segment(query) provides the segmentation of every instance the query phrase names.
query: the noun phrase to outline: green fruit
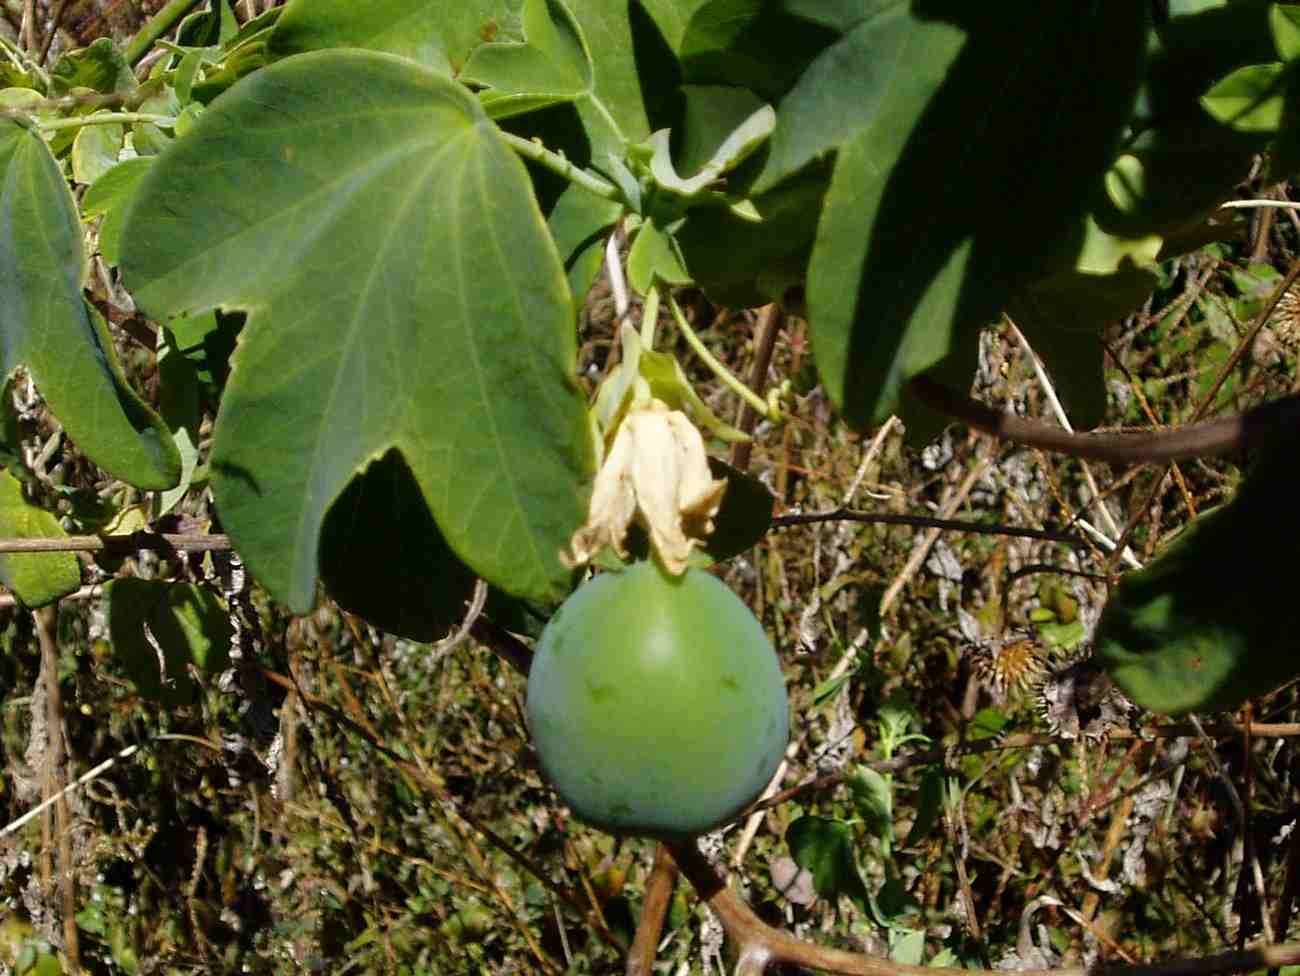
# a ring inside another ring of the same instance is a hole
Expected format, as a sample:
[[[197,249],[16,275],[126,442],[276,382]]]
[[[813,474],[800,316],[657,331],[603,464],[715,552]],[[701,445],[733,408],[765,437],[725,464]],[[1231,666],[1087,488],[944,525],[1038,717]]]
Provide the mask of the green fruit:
[[[723,583],[695,568],[674,579],[651,560],[593,578],[567,600],[543,631],[529,674],[527,716],[543,770],[576,815],[593,824],[613,831],[673,837],[704,833],[731,818],[763,790],[781,761],[788,739],[788,701],[778,659],[758,620]]]

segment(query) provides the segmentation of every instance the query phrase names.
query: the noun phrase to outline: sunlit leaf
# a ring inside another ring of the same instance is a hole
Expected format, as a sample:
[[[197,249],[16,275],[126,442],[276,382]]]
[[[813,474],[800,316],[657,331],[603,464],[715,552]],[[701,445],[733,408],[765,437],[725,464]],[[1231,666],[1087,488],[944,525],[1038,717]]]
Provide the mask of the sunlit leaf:
[[[51,93],[57,95],[66,94],[75,88],[86,88],[105,94],[117,91],[128,91],[137,87],[134,75],[122,54],[110,38],[103,37],[96,40],[86,48],[69,51],[61,55],[50,72]]]
[[[362,5],[353,0],[289,0],[275,27],[270,44],[272,55],[281,57],[302,52],[333,48],[357,48],[394,53],[409,58],[449,75],[460,70],[474,48],[487,41],[522,41],[520,14],[524,0],[470,0],[466,2],[447,2],[443,0],[368,0]]]
[[[872,832],[883,841],[891,842],[894,836],[893,821],[893,797],[891,784],[882,774],[865,765],[858,765],[845,781],[859,814]]]
[[[675,243],[670,236],[652,222],[646,221],[639,229],[629,251],[627,262],[628,283],[640,294],[647,294],[655,285],[656,281],[669,285],[688,285],[691,280],[678,255]]]
[[[583,518],[592,461],[583,400],[572,377],[576,346],[564,272],[521,165],[466,89],[407,60],[366,51],[323,51],[287,59],[249,77],[211,107],[145,178],[128,220],[121,261],[127,282],[140,305],[159,319],[220,306],[250,311],[217,420],[211,465],[220,516],[248,564],[277,598],[301,611],[313,604],[324,515],[356,475],[392,447],[401,451],[448,544],[476,572],[510,592],[541,598],[567,591],[569,578],[558,555]]]
[[[1281,127],[1285,108],[1285,68],[1280,63],[1247,66],[1239,69],[1217,84],[1203,97],[1202,103],[1210,114],[1221,123],[1243,132],[1275,132]]]
[[[71,158],[73,177],[76,182],[88,184],[95,182],[118,163],[118,155],[123,148],[124,130],[120,124],[88,125],[81,128],[73,142]]]
[[[119,259],[121,234],[128,208],[138,183],[153,163],[156,157],[142,156],[120,162],[105,172],[89,186],[82,197],[81,206],[85,217],[103,217],[98,234],[100,255],[111,265],[116,266]]]
[[[462,81],[516,96],[572,99],[591,146],[593,156],[603,168],[609,155],[621,156],[627,143],[644,137],[647,128],[630,42],[630,28],[625,7],[607,0],[574,0],[567,5],[559,0],[524,0],[522,15],[523,41],[498,40],[479,46],[470,57],[461,74]]]
[[[34,607],[46,605],[75,590],[80,584],[80,569],[75,554],[70,552],[0,554],[0,583],[28,606]],[[21,483],[8,472],[0,469],[0,538],[13,539],[63,538],[66,534],[53,514],[30,503],[24,498]]]
[[[82,299],[82,288],[87,272],[82,228],[69,187],[41,137],[11,120],[0,120],[0,212],[6,216],[0,227],[0,321],[4,374],[25,365],[58,420],[83,452],[108,473],[144,488],[161,489],[176,484],[181,463],[164,424],[132,390],[118,368],[112,342],[100,315]]]

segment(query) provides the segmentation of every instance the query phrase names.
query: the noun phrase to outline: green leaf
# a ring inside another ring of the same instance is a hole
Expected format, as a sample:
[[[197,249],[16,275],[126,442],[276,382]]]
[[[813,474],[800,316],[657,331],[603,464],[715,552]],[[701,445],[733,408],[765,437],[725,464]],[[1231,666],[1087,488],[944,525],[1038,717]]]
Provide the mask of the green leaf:
[[[678,53],[686,81],[698,84],[727,84],[748,88],[774,103],[787,92],[814,58],[838,37],[837,31],[789,12],[784,5],[761,0],[709,0],[694,12],[680,42]]]
[[[1283,61],[1290,61],[1300,58],[1300,5],[1272,4],[1269,11],[1270,28],[1279,58]]]
[[[289,0],[275,27],[270,44],[270,52],[277,57],[330,48],[358,48],[402,55],[450,76],[460,71],[473,50],[487,40],[522,40],[521,10],[525,0],[370,0],[362,5],[353,0]]]
[[[639,0],[639,4],[645,11],[661,35],[668,50],[675,55],[680,49],[680,45],[695,12],[710,0]]]
[[[1230,503],[1198,516],[1158,558],[1142,570],[1125,576],[1105,607],[1096,632],[1095,655],[1126,695],[1143,708],[1164,713],[1234,709],[1250,697],[1262,694],[1300,673],[1300,657],[1295,653],[1293,636],[1300,624],[1291,568],[1291,554],[1300,540],[1300,512],[1294,504],[1294,491],[1300,472],[1300,442],[1290,434],[1268,449]],[[1242,540],[1260,540],[1248,559],[1241,559]]]
[[[61,55],[50,72],[50,91],[53,96],[65,95],[77,88],[83,88],[106,94],[134,90],[137,86],[135,77],[121,52],[116,47],[110,38],[103,37],[96,40],[88,47],[67,52]]]
[[[892,805],[892,785],[882,774],[865,765],[857,765],[845,782],[853,798],[855,807],[870,831],[882,841],[892,843],[894,836]]]
[[[182,464],[181,475],[177,485],[158,495],[155,517],[160,517],[171,511],[184,497],[192,485],[198,458],[199,430],[202,418],[201,401],[201,382],[194,363],[178,350],[175,334],[165,327],[160,333],[158,354],[159,412],[170,429]]]
[[[467,90],[438,74],[395,56],[358,51],[322,51],[284,60],[247,78],[211,107],[145,178],[128,220],[121,258],[125,279],[140,305],[158,319],[220,307],[250,311],[216,423],[211,468],[222,521],[252,570],[279,600],[302,612],[314,602],[320,532],[327,510],[359,471],[394,447],[402,452],[449,546],[477,573],[509,592],[541,599],[566,593],[570,578],[558,555],[584,517],[592,461],[585,406],[572,374],[576,352],[572,308],[563,270],[522,166]]]
[[[189,584],[121,577],[103,585],[113,650],[141,696],[172,706],[188,704],[194,700],[196,685],[189,672],[191,666],[213,674],[228,667],[232,633],[226,607],[211,590]]]
[[[770,185],[828,149],[840,146],[809,269],[807,297],[814,349],[827,391],[852,425],[877,424],[898,409],[903,386],[911,377],[945,363],[952,374],[972,371],[978,330],[997,318],[1007,300],[1044,269],[1043,243],[1075,234],[1132,108],[1145,46],[1145,7],[1120,0],[1099,0],[1083,10],[1065,0],[972,5],[953,1],[920,16],[909,4],[894,4],[856,27],[818,58],[783,102],[768,164],[758,186]]]
[[[0,89],[10,88],[33,89],[38,88],[38,83],[34,77],[10,62],[0,63]]]
[[[659,130],[650,137],[651,158],[650,171],[656,185],[685,197],[695,197],[737,166],[762,146],[771,134],[776,121],[775,113],[769,105],[761,105],[739,123],[721,142],[713,154],[693,176],[686,178],[679,176],[672,158],[670,130]]]
[[[99,314],[82,299],[82,288],[87,272],[82,230],[72,195],[59,168],[40,136],[10,120],[0,120],[0,265],[0,335],[4,336],[2,365],[5,376],[24,364],[60,423],[85,454],[108,473],[143,488],[160,489],[176,484],[181,463],[163,423],[132,390],[118,368],[111,338]]]
[[[926,938],[925,930],[919,930],[897,927],[891,928],[889,957],[892,961],[903,965],[918,966],[923,963]]]
[[[464,616],[464,603],[473,587],[474,576],[453,554],[432,518],[410,469],[398,452],[391,451],[353,479],[328,514],[321,533],[321,572],[328,592],[340,605],[381,629],[415,641],[430,642],[444,637]]]
[[[77,589],[81,581],[79,564],[74,553],[67,552],[0,554],[0,582],[28,607],[44,606]],[[54,515],[26,501],[21,483],[8,472],[0,468],[0,537],[8,539],[27,539],[63,538],[67,535]]]
[[[763,101],[748,88],[720,85],[683,85],[681,89],[684,105],[681,125],[675,128],[673,135],[673,157],[676,169],[689,173],[697,172],[709,162],[732,132],[764,105]]]
[[[103,217],[98,234],[99,252],[108,264],[115,266],[119,263],[121,235],[129,205],[140,181],[152,165],[156,157],[142,156],[120,162],[105,172],[88,187],[81,200],[82,212],[86,218]]]
[[[1010,720],[1005,714],[994,708],[989,707],[979,710],[972,720],[968,729],[968,736],[973,741],[979,741],[997,737],[1009,726]]]
[[[599,103],[600,109],[608,113],[622,137],[630,143],[645,139],[650,130],[643,101],[643,66],[635,55],[629,4],[610,0],[566,0],[584,35],[592,64],[592,95]],[[592,125],[588,124],[589,133],[595,131]]]
[[[577,0],[570,7],[559,0],[523,0],[523,41],[506,40],[483,44],[474,51],[460,76],[462,81],[518,96],[572,99],[590,142],[593,157],[603,166],[609,154],[621,157],[628,142],[642,139],[648,129],[631,48],[631,35],[625,7],[605,0]]]
[[[174,337],[176,350],[192,362],[203,390],[205,405],[216,408],[230,372],[230,360],[245,319],[244,314],[210,311],[192,316],[179,316],[168,320],[167,327]]]
[[[1286,70],[1283,64],[1274,63],[1241,67],[1212,87],[1201,100],[1205,109],[1219,122],[1241,132],[1276,133],[1281,127],[1285,110],[1285,88]]]
[[[793,822],[786,831],[786,842],[792,858],[799,867],[809,871],[812,876],[816,891],[824,898],[834,899],[843,893],[860,904],[865,903],[866,891],[857,868],[854,852],[852,827],[844,821],[814,816],[804,816]]]
[[[751,201],[762,219],[758,222],[743,219],[723,207],[700,207],[692,209],[675,236],[688,272],[714,303],[730,308],[758,306],[779,299],[789,285],[803,280],[829,180],[829,169],[814,167]]]
[[[124,142],[124,130],[120,124],[82,126],[73,143],[71,160],[73,177],[76,182],[87,184],[93,183],[116,165]]]
[[[523,13],[524,41],[496,41],[479,46],[471,55],[461,74],[462,81],[511,93],[541,94],[572,99],[592,86],[592,66],[584,40],[569,11],[557,0],[524,0]]]
[[[579,309],[596,279],[604,258],[604,246],[608,231],[622,215],[622,206],[616,202],[599,197],[575,185],[571,185],[561,195],[548,217],[548,227],[555,241],[567,272],[570,290]]]
[[[917,798],[915,818],[903,845],[910,848],[924,840],[937,824],[942,813],[945,776],[943,766],[935,765],[927,768],[923,774]]]
[[[658,280],[669,286],[678,286],[690,284],[691,280],[678,255],[672,237],[650,221],[645,221],[639,228],[630,248],[627,261],[628,282],[636,292],[642,295],[648,294]]]

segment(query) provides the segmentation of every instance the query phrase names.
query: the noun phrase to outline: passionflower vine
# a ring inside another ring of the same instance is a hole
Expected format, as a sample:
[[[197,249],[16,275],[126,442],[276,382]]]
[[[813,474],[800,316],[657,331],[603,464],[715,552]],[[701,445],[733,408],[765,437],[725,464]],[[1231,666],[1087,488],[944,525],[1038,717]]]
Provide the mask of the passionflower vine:
[[[619,425],[596,478],[586,523],[572,537],[566,559],[572,566],[586,563],[607,545],[626,558],[625,540],[629,527],[637,520],[646,527],[652,547],[666,570],[678,576],[685,571],[692,548],[713,530],[713,522],[726,488],[726,480],[713,479],[701,434],[682,411],[674,410],[656,397],[631,405]]]

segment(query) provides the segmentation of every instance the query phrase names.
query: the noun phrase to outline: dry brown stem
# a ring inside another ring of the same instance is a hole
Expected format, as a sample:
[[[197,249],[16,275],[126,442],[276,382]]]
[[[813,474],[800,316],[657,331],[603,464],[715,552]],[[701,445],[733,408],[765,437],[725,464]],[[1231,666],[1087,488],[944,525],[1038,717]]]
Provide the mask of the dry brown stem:
[[[626,969],[627,976],[651,976],[663,923],[668,911],[678,875],[677,865],[666,847],[658,843],[653,869],[646,883],[642,909],[633,943],[629,951]]]
[[[691,842],[669,844],[673,858],[700,895],[719,918],[741,961],[736,972],[760,973],[773,964],[785,963],[844,976],[970,976],[987,970],[907,965],[805,942],[762,922]],[[1202,976],[1253,971],[1263,968],[1300,963],[1300,944],[1270,946],[1154,965],[1077,967],[1020,971],[1020,976]]]
[[[50,751],[46,768],[46,796],[56,796],[54,805],[57,839],[57,859],[56,873],[62,901],[63,947],[69,969],[73,974],[81,972],[79,937],[76,921],[76,892],[75,863],[72,848],[72,831],[71,818],[63,788],[67,778],[67,757],[63,728],[64,722],[62,698],[58,672],[59,665],[56,635],[57,609],[53,606],[34,610],[35,628],[41,651],[41,674],[46,693],[48,747]]]

